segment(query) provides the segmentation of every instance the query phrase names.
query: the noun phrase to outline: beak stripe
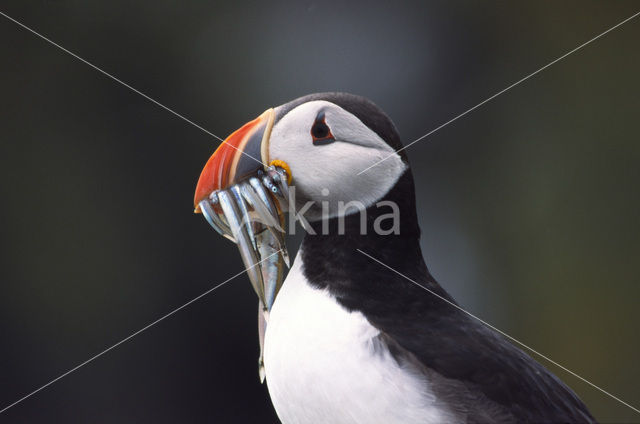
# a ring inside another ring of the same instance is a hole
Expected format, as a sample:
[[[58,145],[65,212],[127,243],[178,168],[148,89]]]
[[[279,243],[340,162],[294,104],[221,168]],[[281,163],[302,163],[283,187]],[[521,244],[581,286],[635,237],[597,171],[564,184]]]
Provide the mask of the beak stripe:
[[[271,132],[275,121],[275,112],[273,108],[269,108],[263,115],[268,114],[268,120],[263,136],[261,144],[260,142],[261,150],[261,155],[262,163],[266,165],[270,163],[269,158],[269,148]]]

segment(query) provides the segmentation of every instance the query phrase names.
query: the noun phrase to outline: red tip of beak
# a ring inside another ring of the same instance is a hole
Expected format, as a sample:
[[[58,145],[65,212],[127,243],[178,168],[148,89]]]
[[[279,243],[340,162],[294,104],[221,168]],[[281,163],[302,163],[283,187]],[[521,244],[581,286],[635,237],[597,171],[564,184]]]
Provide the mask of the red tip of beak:
[[[259,117],[247,123],[230,135],[216,150],[207,162],[202,171],[197,184],[194,199],[195,213],[200,212],[199,206],[199,202],[207,198],[212,192],[227,187],[233,183],[237,164],[248,141],[256,128],[263,122],[266,127],[270,121],[271,109]]]

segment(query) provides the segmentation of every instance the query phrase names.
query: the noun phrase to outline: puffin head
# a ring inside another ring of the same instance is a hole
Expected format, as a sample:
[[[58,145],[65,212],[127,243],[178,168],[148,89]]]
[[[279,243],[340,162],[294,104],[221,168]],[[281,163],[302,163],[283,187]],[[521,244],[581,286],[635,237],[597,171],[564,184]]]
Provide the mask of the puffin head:
[[[340,203],[369,208],[387,196],[404,174],[411,178],[407,159],[403,151],[396,153],[402,146],[397,130],[387,115],[371,101],[363,97],[345,93],[319,93],[305,96],[268,110],[230,135],[211,157],[202,172],[198,182],[194,200],[197,213],[200,209],[199,203],[217,190],[224,189],[273,164],[285,171],[287,182],[293,187],[294,195],[290,197],[298,211],[304,208],[304,218],[310,222],[326,218],[333,218],[340,214],[358,212],[356,207],[340,209]],[[289,202],[281,202],[282,210],[290,209]]]

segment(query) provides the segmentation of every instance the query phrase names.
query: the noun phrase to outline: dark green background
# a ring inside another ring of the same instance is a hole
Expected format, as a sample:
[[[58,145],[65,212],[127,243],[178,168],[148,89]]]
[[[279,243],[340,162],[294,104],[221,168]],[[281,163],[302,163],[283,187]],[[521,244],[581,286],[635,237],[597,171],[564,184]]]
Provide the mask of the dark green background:
[[[640,401],[638,282],[640,150],[638,128],[640,105],[640,22],[637,18],[408,149],[414,170],[426,260],[437,279],[470,311],[638,408]],[[235,247],[209,229],[202,217],[192,215],[192,195],[200,169],[219,142],[0,16],[0,340],[0,409],[243,269]],[[640,2],[507,2],[358,3],[346,2],[238,3],[159,1],[2,1],[1,10],[222,137],[268,108],[311,92],[341,89],[374,99],[394,120],[406,143],[418,137],[640,10]],[[0,423],[277,422],[265,389],[257,380],[256,299],[244,275],[2,414]],[[578,393],[601,422],[640,422],[636,413],[556,367],[541,360]]]

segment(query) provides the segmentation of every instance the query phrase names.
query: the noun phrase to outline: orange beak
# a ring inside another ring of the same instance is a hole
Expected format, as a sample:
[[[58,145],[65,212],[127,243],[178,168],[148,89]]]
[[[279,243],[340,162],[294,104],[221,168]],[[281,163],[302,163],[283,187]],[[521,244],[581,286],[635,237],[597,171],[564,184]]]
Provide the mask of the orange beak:
[[[274,109],[269,109],[257,118],[247,123],[230,135],[217,149],[209,159],[203,169],[197,184],[194,198],[195,214],[200,212],[199,203],[215,191],[226,188],[253,174],[260,169],[266,169],[269,163],[268,152],[269,139],[275,116]]]

